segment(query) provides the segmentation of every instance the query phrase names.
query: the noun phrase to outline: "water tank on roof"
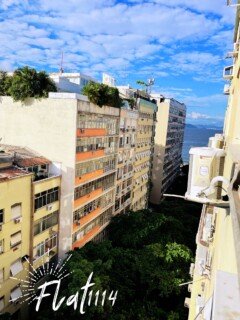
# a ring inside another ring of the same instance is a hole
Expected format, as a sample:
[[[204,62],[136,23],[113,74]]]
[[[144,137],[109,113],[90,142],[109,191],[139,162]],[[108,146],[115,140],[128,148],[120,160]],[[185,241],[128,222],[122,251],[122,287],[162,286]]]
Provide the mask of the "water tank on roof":
[[[9,166],[13,165],[12,164],[13,159],[11,154],[5,153],[5,152],[0,150],[0,166],[1,168]]]

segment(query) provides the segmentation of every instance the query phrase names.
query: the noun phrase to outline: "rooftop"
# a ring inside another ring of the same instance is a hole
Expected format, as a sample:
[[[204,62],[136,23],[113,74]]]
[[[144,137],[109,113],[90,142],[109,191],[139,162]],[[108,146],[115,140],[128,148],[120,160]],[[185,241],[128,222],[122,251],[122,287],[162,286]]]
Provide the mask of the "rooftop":
[[[10,145],[0,144],[0,150],[12,157],[13,164],[14,164],[20,167],[30,167],[49,164],[51,163],[51,161],[42,156],[28,148]]]
[[[20,177],[28,175],[30,175],[30,173],[22,169],[17,168],[13,166],[6,168],[0,168],[0,182],[6,181],[11,179]]]

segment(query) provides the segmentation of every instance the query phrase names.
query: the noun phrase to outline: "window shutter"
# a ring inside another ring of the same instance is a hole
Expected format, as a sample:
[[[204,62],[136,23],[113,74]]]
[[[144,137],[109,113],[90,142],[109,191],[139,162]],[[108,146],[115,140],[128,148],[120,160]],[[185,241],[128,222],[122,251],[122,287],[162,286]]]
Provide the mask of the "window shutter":
[[[12,263],[10,267],[11,275],[14,276],[23,270],[23,266],[20,260],[15,261],[14,263]]]
[[[10,242],[11,246],[12,247],[20,243],[21,243],[22,240],[21,231],[18,232],[12,235],[11,236]]]
[[[2,283],[4,279],[4,269],[1,269],[0,272],[0,283]],[[1,309],[0,308],[0,310],[1,310]]]
[[[12,291],[11,290],[11,295],[10,295],[12,303],[13,302],[17,300],[22,296],[22,292],[20,288],[21,287],[17,287],[17,288]]]
[[[15,219],[21,217],[21,204],[16,204],[11,207],[11,211],[12,219]]]

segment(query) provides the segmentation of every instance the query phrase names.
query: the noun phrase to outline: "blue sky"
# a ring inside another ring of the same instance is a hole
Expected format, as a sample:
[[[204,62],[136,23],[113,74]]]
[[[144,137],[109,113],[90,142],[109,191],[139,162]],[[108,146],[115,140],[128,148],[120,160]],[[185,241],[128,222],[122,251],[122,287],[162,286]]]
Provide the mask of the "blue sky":
[[[136,80],[146,80],[151,77],[155,77],[155,85],[153,91],[162,93],[169,97],[173,97],[186,103],[188,110],[188,123],[222,123],[225,111],[227,100],[222,93],[224,84],[222,77],[223,66],[231,64],[230,60],[223,59],[227,52],[232,50],[232,43],[235,8],[225,6],[226,0],[113,0],[0,0],[0,69],[12,70],[20,66],[29,65],[38,69],[44,69],[50,72],[58,70],[61,58],[61,51],[65,52],[63,67],[66,72],[75,71],[89,74],[100,80],[102,72],[106,72],[116,77],[118,85],[129,84],[136,87]]]

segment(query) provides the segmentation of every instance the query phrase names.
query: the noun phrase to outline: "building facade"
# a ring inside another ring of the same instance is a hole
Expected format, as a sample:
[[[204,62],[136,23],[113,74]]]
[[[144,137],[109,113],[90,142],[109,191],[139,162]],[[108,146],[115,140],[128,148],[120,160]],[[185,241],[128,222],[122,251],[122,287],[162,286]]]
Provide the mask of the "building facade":
[[[209,150],[224,153],[223,161],[216,161],[216,155],[211,162],[211,157],[202,156],[201,149],[198,160],[201,165],[199,173],[203,182],[204,176],[208,176],[208,170],[211,164],[213,170],[218,172],[219,177],[215,178],[215,182],[219,180],[220,184],[214,185],[219,189],[217,193],[218,202],[225,198],[225,205],[217,205],[205,204],[203,207],[196,240],[197,244],[195,263],[191,265],[190,274],[193,278],[189,285],[190,296],[185,299],[185,306],[189,308],[189,320],[198,319],[203,319],[207,320],[214,319],[222,320],[231,319],[240,319],[240,205],[240,195],[239,191],[240,179],[240,128],[239,124],[240,114],[240,103],[239,99],[240,89],[240,85],[239,72],[240,68],[239,45],[240,36],[239,33],[239,10],[238,8],[235,28],[234,43],[233,51],[231,55],[233,59],[233,65],[224,69],[224,78],[229,81],[224,91],[229,96],[223,135],[217,135],[209,140]],[[196,173],[193,165],[192,168],[192,173],[190,177]],[[190,152],[197,154],[194,150]]]
[[[29,272],[42,267],[47,262],[51,262],[57,257],[58,249],[58,223],[60,195],[60,176],[55,174],[50,173],[51,163],[49,160],[33,153],[27,149],[14,146],[5,145],[1,145],[0,160],[0,267],[0,313],[9,312],[17,319],[21,316],[22,319],[27,318],[27,309],[22,307],[20,302],[29,278]]]
[[[13,102],[10,97],[3,97],[0,108],[1,135],[3,143],[29,147],[51,160],[53,169],[62,173],[61,192],[61,200],[60,216],[61,226],[59,232],[59,256],[63,258],[66,252],[75,247],[80,247],[97,236],[102,232],[107,225],[114,210],[118,144],[119,144],[119,125],[120,109],[105,106],[101,108],[89,102],[86,96],[79,95],[72,93],[52,93],[49,98],[40,101],[33,99],[29,101],[30,105]]]
[[[147,207],[149,192],[149,183],[152,159],[153,141],[157,104],[144,93],[133,89],[121,109],[106,106],[100,107],[89,102],[86,96],[74,93],[64,92],[50,93],[48,98],[39,100],[35,99],[28,99],[25,103],[15,102],[9,97],[1,97],[0,106],[0,127],[1,147],[4,152],[12,156],[14,170],[20,170],[23,176],[10,179],[13,187],[9,192],[5,181],[0,186],[5,188],[2,193],[6,199],[11,198],[17,203],[24,203],[25,208],[23,220],[18,226],[24,229],[24,250],[19,251],[19,257],[11,253],[6,259],[6,264],[0,266],[4,271],[2,278],[8,281],[10,273],[9,269],[16,259],[20,259],[17,265],[17,277],[23,278],[27,276],[21,273],[20,262],[25,264],[25,255],[34,269],[42,268],[45,263],[64,258],[66,253],[70,250],[84,246],[89,241],[98,241],[105,237],[106,228],[114,215],[143,209]],[[16,312],[9,308],[8,302],[11,292],[15,287],[7,283],[6,290],[0,290],[0,310]],[[6,211],[9,220],[9,203],[1,202],[0,213]],[[24,185],[18,195],[24,197],[21,201],[14,198],[14,194],[18,194],[17,188],[19,188],[22,180]],[[0,231],[0,241],[11,237],[10,230],[8,235]],[[16,301],[20,300],[21,286],[19,285],[15,295]],[[8,229],[2,222],[4,231]],[[20,237],[17,230],[16,239]],[[26,273],[32,269],[28,266]],[[24,184],[29,184],[25,189]]]
[[[131,198],[133,186],[133,182],[134,166],[135,157],[136,137],[137,133],[138,111],[126,108],[122,108],[120,114],[120,121],[119,144],[118,155],[117,176],[116,193],[115,210],[114,214],[119,214],[127,212],[130,210],[131,202]]]
[[[134,152],[133,171],[131,202],[130,209],[133,211],[141,210],[147,208],[148,204],[150,187],[150,181],[152,165],[152,157],[154,144],[155,126],[157,107],[156,101],[149,96],[146,92],[134,89],[129,86],[119,86],[118,88],[122,98],[126,99],[128,107],[133,109],[135,113],[134,119],[134,125],[127,126],[127,129],[133,127],[132,132],[129,138],[132,142],[132,152]]]
[[[152,177],[151,175],[152,186],[150,196],[150,202],[154,204],[159,204],[163,195],[175,179],[179,172],[182,161],[182,151],[186,113],[186,107],[184,104],[172,99],[163,98],[162,96],[153,94],[152,96],[157,100],[158,107],[154,143],[153,164]]]
[[[137,102],[139,114],[138,118],[137,127],[136,143],[135,152],[134,172],[133,181],[133,188],[131,204],[131,209],[135,211],[147,208],[148,204],[149,196],[149,190],[152,166],[152,157],[154,144],[155,124],[155,119],[156,115],[157,107],[156,103],[151,101],[149,98],[142,97],[138,97]]]

